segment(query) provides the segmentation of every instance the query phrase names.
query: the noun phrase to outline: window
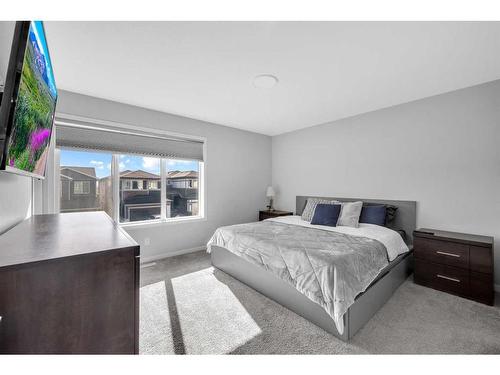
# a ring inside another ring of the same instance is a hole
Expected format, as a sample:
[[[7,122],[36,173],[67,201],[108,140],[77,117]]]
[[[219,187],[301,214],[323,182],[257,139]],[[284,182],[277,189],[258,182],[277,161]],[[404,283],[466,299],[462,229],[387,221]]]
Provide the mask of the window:
[[[202,217],[204,212],[202,197],[203,186],[202,181],[203,163],[204,140],[190,140],[187,136],[180,141],[173,135],[141,133],[137,130],[119,131],[98,127],[93,124],[86,126],[84,120],[72,123],[73,119],[64,122],[56,120],[56,143],[57,151],[55,160],[59,162],[60,180],[58,192],[61,212],[80,211],[104,211],[118,223],[126,225],[136,223],[176,220],[177,218]],[[185,156],[185,160],[169,158],[165,155]]]
[[[90,190],[91,182],[89,181],[73,181],[73,190],[74,194],[90,194]]]
[[[200,162],[189,160],[177,160],[171,159],[167,161],[167,185],[166,194],[167,198],[170,202],[170,217],[199,216],[198,202],[199,196],[198,182],[200,178]]]
[[[161,219],[162,205],[160,189],[148,189],[152,184],[156,184],[160,181],[161,177],[160,167],[161,163],[161,159],[134,155],[119,155],[120,186],[125,187],[119,191],[119,202],[120,206],[119,211],[119,221],[122,223],[138,221],[156,220]],[[127,190],[128,185],[132,187]]]
[[[108,153],[82,151],[74,149],[60,149],[59,184],[60,212],[97,211],[106,211],[112,218],[113,208],[111,198],[103,194],[103,189],[106,185],[111,183],[110,178],[112,155]]]

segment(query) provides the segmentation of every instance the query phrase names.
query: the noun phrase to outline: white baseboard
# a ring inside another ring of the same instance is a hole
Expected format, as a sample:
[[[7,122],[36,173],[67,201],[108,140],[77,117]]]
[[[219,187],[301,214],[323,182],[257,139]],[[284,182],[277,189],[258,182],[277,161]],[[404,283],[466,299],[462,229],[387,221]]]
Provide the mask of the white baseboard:
[[[166,258],[172,257],[174,256],[186,254],[204,250],[206,249],[206,246],[201,246],[197,247],[188,249],[184,249],[172,252],[168,252],[152,255],[154,256],[144,256],[144,258],[141,254],[140,262],[143,263],[151,262]]]
[[[495,284],[494,287],[495,292],[500,293],[500,284]]]

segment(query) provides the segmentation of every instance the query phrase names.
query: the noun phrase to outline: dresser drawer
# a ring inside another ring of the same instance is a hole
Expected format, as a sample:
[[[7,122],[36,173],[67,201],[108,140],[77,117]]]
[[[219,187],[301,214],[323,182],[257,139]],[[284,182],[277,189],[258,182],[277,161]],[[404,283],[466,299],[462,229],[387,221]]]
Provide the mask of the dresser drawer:
[[[433,263],[419,259],[415,259],[415,268],[414,279],[416,283],[468,298],[470,285],[469,284],[469,271],[461,268],[452,267],[446,265]]]
[[[469,268],[469,246],[464,244],[418,237],[414,238],[414,256],[419,259],[425,260],[436,263],[467,269]]]

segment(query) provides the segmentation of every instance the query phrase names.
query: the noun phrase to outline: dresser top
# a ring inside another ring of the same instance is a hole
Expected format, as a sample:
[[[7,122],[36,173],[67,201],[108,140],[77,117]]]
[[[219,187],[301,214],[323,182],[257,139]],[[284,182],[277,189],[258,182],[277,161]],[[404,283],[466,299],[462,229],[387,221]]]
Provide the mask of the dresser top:
[[[25,220],[10,230],[0,236],[0,268],[10,266],[68,257],[79,255],[96,253],[120,249],[137,247],[137,255],[139,255],[138,245],[131,237],[115,224],[105,212],[85,212],[83,213],[72,213],[37,215]]]
[[[414,232],[414,236],[421,237],[441,239],[444,239],[452,241],[457,242],[476,245],[483,246],[492,246],[494,242],[494,238],[490,236],[477,235],[464,233],[455,232],[424,228],[419,228]]]

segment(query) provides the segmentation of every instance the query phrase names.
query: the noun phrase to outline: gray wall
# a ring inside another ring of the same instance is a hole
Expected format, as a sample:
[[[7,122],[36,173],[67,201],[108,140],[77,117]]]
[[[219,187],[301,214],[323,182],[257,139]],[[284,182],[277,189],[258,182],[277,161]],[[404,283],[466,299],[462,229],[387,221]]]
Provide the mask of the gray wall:
[[[335,196],[417,200],[417,226],[490,235],[495,237],[496,257],[496,284],[500,284],[500,80],[489,83],[309,128],[273,137],[272,144],[272,156],[273,184],[278,190],[276,206],[281,209],[294,209],[296,195]]]
[[[216,228],[220,226],[257,220],[259,209],[266,205],[265,189],[271,182],[271,138],[266,136],[200,121],[145,109],[83,95],[61,91],[57,111],[64,113],[158,129],[205,137],[207,138],[207,161],[205,167],[207,179],[207,208],[205,221],[163,224],[130,228],[126,229],[142,246],[142,256],[148,258],[202,246],[206,243]],[[147,237],[150,241],[150,245],[144,245]]]
[[[4,232],[22,220],[31,213],[31,179],[27,177],[19,176],[3,172],[0,172],[0,233]],[[7,69],[14,28],[14,22],[0,22],[0,84],[3,84]]]
[[[295,195],[327,195],[418,200],[418,225],[423,226],[491,235],[496,237],[496,283],[500,284],[500,153],[500,80],[490,83],[278,136],[272,138],[272,163],[273,183],[278,191],[277,208],[294,209]],[[215,228],[221,225],[256,220],[257,209],[265,205],[265,188],[271,180],[271,141],[268,137],[203,122],[66,92],[61,92],[58,111],[208,137],[207,190],[207,221],[137,228],[128,230],[143,246],[143,255],[148,256],[197,247],[204,244]],[[0,172],[0,233],[14,225],[29,214],[31,199],[31,179]],[[13,22],[0,22],[0,77],[5,77],[13,27]],[[150,238],[151,244],[144,247],[145,238]]]
[[[8,65],[13,35],[14,30],[15,22],[9,21],[0,21],[0,80],[2,85],[5,77]]]
[[[206,137],[207,141],[207,163],[206,167],[207,181],[207,220],[188,223],[169,224],[131,228],[126,230],[142,245],[142,256],[147,257],[199,247],[205,244],[218,226],[256,220],[258,209],[266,205],[265,190],[271,181],[271,137],[222,126],[86,96],[60,90],[57,110],[66,113],[106,120]],[[0,172],[0,233],[10,228],[31,213],[31,182],[30,178]],[[7,68],[14,25],[14,22],[0,22],[0,82],[3,83]],[[150,245],[144,244],[146,238],[150,240]]]
[[[27,177],[14,175],[4,172],[0,172],[0,234],[11,228],[31,214],[31,179]]]

